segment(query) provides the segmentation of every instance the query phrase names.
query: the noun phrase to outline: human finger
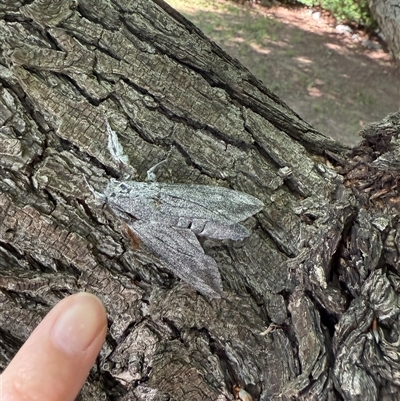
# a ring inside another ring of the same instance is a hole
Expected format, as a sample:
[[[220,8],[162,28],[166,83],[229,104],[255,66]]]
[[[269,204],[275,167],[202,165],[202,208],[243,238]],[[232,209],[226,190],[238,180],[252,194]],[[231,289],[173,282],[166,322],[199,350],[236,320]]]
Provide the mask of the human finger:
[[[74,400],[84,383],[104,341],[107,329],[107,320],[104,306],[98,298],[88,293],[78,293],[64,299],[53,308],[34,331],[10,363],[0,378],[2,390],[0,397],[2,401],[42,400],[51,401],[70,401]]]

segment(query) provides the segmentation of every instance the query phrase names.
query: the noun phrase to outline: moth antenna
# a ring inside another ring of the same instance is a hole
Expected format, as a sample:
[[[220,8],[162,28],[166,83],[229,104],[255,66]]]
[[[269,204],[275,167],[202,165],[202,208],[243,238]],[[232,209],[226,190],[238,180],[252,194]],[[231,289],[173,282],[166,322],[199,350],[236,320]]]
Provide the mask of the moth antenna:
[[[147,171],[147,181],[154,182],[158,181],[157,180],[156,174],[155,172],[159,167],[167,162],[171,154],[173,147],[172,145],[171,148],[168,153],[166,158],[158,163],[152,167]]]
[[[84,175],[83,177],[85,182],[89,189],[95,197],[96,199],[100,199],[104,201],[105,201],[105,197],[106,198],[104,194],[98,192],[94,189],[92,185],[91,186]]]

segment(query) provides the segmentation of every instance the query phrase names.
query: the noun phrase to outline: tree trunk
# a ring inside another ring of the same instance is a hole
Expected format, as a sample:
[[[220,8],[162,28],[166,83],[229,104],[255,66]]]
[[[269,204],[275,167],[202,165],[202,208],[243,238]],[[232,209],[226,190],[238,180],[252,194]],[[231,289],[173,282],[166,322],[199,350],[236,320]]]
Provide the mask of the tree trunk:
[[[212,43],[198,29],[160,0],[70,1],[35,0],[23,6],[12,0],[0,4],[0,134],[1,138],[0,169],[0,365],[2,370],[49,309],[62,298],[78,291],[90,291],[104,300],[109,316],[109,335],[97,363],[80,395],[80,400],[231,400],[248,392],[254,400],[397,400],[400,396],[399,336],[400,328],[399,203],[398,188],[400,115],[395,115],[363,130],[364,142],[352,151],[313,129],[237,62]],[[201,245],[217,262],[223,282],[223,297],[210,300],[176,277],[150,250],[140,247],[136,251],[119,217],[96,201],[88,185],[103,190],[112,177],[122,179],[135,170],[137,181],[144,181],[146,170],[164,158],[171,152],[165,167],[159,169],[158,181],[228,186],[262,199],[265,209],[244,223],[252,235],[241,242],[206,240]],[[107,148],[106,117],[130,160],[131,172],[114,160]]]
[[[389,48],[395,60],[400,61],[400,9],[398,0],[369,0],[369,5],[373,15],[386,39]]]

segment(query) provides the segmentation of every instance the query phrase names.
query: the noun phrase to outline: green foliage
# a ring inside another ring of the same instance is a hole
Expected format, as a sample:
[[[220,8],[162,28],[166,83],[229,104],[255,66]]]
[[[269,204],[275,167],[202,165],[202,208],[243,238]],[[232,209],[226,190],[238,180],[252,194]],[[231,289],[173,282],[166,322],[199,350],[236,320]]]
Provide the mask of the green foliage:
[[[372,26],[374,22],[371,14],[369,9],[367,0],[298,0],[298,2],[308,6],[318,6],[329,11],[333,14],[336,19],[350,23],[352,22],[363,25],[368,27]]]

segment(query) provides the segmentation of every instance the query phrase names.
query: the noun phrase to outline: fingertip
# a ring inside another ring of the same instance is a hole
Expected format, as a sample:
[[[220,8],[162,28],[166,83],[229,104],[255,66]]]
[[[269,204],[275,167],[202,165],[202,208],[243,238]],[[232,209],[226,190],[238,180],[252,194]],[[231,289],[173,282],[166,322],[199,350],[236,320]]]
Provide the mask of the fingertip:
[[[74,400],[85,381],[90,370],[103,344],[107,330],[107,320],[105,308],[97,297],[88,293],[78,293],[64,299],[57,304],[47,315],[19,351],[3,374],[3,401],[19,401],[25,399],[33,400],[62,401]]]
[[[74,295],[69,298],[67,303],[57,318],[56,318],[51,330],[51,336],[54,346],[70,354],[76,354],[86,350],[101,333],[105,335],[107,324],[105,309],[99,298],[89,293],[82,292]]]

